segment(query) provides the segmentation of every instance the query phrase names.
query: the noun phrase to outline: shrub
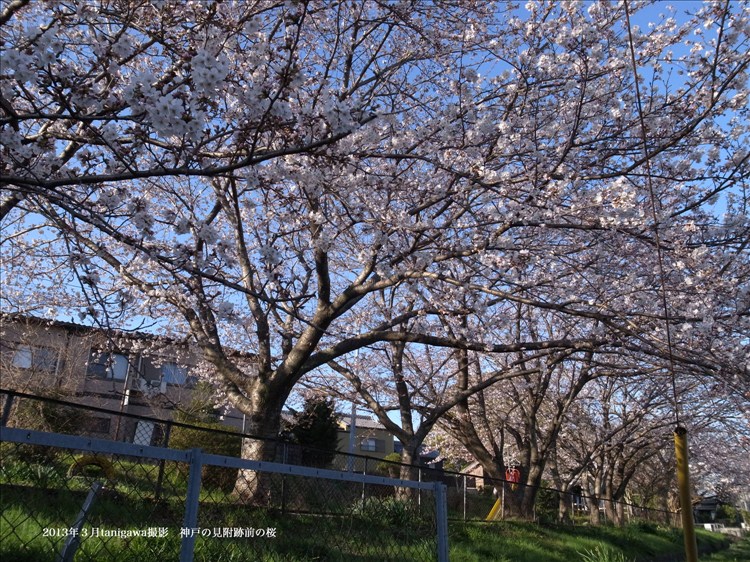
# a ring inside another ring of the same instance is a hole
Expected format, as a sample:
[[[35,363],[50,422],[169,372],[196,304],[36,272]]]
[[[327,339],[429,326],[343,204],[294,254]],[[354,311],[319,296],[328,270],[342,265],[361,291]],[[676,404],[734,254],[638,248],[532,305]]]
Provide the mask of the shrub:
[[[555,490],[543,487],[538,490],[535,502],[535,508],[536,516],[539,522],[547,524],[556,522],[558,518],[559,504],[559,493]],[[541,486],[547,486],[547,483],[543,481]]]
[[[360,499],[356,502],[353,508],[353,513],[362,517],[367,520],[372,522],[386,525],[401,526],[407,525],[413,518],[411,511],[411,504],[407,502],[394,497],[388,497],[384,499],[376,498],[368,498],[363,501]]]
[[[19,446],[14,443],[8,442],[0,442],[0,466],[4,466],[7,462],[11,460],[15,460],[19,456],[18,451]]]
[[[394,452],[385,456],[383,460],[376,465],[376,473],[393,478],[398,478],[400,475],[400,469],[401,455]]]
[[[242,438],[240,434],[232,435],[236,430],[215,422],[201,422],[192,424],[196,427],[189,427],[176,426],[172,428],[169,441],[169,447],[177,449],[185,449],[200,448],[207,453],[225,456],[240,457],[242,445]],[[237,475],[237,469],[218,467],[205,464],[202,468],[202,479],[206,487],[220,489],[227,492],[233,489]],[[181,470],[186,472],[189,468],[184,465],[179,465]]]
[[[193,427],[176,426],[172,428],[169,441],[169,447],[176,449],[185,449],[200,448],[207,453],[228,456],[240,456],[243,437],[234,429],[216,422],[200,422],[191,424]]]
[[[42,400],[22,399],[14,406],[8,426],[56,433],[79,434],[81,428],[86,426],[85,421],[89,414],[76,408]],[[67,395],[59,393],[49,393],[51,398],[67,399]]]
[[[731,525],[740,521],[740,513],[738,509],[731,505],[723,504],[718,506],[716,514],[716,520],[723,523]]]
[[[629,530],[631,527],[635,532],[639,533],[656,534],[659,532],[659,528],[656,523],[645,520],[639,520],[631,523],[628,526]]]
[[[292,438],[292,442],[298,444],[301,463],[306,466],[326,467],[330,465],[336,455],[339,425],[333,400],[317,397],[305,399],[304,410],[295,414],[293,422],[287,425],[284,432]]]
[[[8,426],[39,431],[68,434],[79,434],[81,428],[85,427],[89,414],[76,408],[41,400],[24,399],[18,401],[12,410]],[[20,444],[18,451],[22,458],[32,462],[45,463],[54,462],[58,452],[55,448],[41,445]],[[64,394],[51,394],[52,398],[66,399]]]

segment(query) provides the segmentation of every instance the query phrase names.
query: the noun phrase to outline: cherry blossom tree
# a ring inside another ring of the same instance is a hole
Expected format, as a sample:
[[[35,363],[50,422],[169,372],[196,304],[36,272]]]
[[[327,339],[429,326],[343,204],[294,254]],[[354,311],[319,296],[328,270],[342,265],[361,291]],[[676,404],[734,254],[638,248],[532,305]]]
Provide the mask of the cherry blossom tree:
[[[499,482],[505,479],[506,468],[512,465],[520,469],[522,486],[508,500],[508,509],[523,517],[532,517],[536,496],[550,456],[554,453],[558,437],[566,419],[566,413],[586,384],[601,374],[595,369],[594,355],[600,351],[606,351],[606,346],[593,345],[577,349],[559,350],[552,353],[518,352],[501,356],[483,357],[458,350],[461,385],[468,386],[487,379],[490,368],[517,375],[477,391],[463,400],[440,421],[443,430],[462,445],[483,467],[485,474]],[[511,336],[520,337],[522,332],[532,339],[543,339],[554,334],[554,330],[545,333],[543,328],[550,329],[553,321],[558,327],[565,325],[565,321],[548,312],[545,319],[518,308],[517,315],[517,331]],[[576,330],[581,330],[582,321]]]
[[[504,342],[469,352],[468,346],[439,347],[404,341],[383,342],[358,350],[357,354],[328,362],[328,367],[337,377],[323,369],[305,376],[304,383],[363,406],[375,414],[382,425],[403,443],[402,462],[408,465],[418,460],[421,447],[428,434],[444,419],[464,418],[470,400],[479,400],[496,385],[517,377],[529,378],[539,374],[546,360],[551,364],[594,349],[608,341],[601,333],[540,331],[533,328],[522,332],[510,330],[508,322],[519,309],[518,305],[486,307],[481,295],[472,296],[448,289],[441,292],[452,297],[439,304],[428,296],[431,282],[417,286],[406,284],[406,291],[392,290],[379,292],[372,304],[382,318],[392,320],[395,313],[400,313],[403,320],[400,327],[404,334],[446,333],[453,342],[470,341],[477,338],[487,342]],[[417,473],[412,467],[402,466],[401,478],[413,478]],[[529,356],[524,356],[511,342],[525,341]],[[503,471],[490,462],[491,470],[499,474]],[[475,447],[471,452],[480,455]]]
[[[73,271],[63,279],[80,285],[68,291],[58,281],[53,289],[66,295],[51,302],[77,304],[89,315],[114,309],[132,316],[179,318],[160,323],[164,331],[189,332],[208,361],[217,368],[230,403],[248,415],[250,431],[261,436],[276,436],[281,408],[300,376],[371,341],[405,338],[387,322],[365,321],[365,332],[347,337],[342,319],[370,293],[416,275],[437,258],[452,259],[466,249],[443,245],[447,239],[463,240],[470,225],[459,222],[471,194],[447,203],[423,186],[425,179],[457,189],[467,182],[438,162],[420,162],[419,155],[434,152],[445,113],[463,119],[444,104],[457,62],[475,41],[465,37],[461,25],[498,14],[451,6],[439,10],[375,4],[318,8],[301,4],[194,4],[179,7],[134,3],[101,10],[84,3],[77,6],[12,5],[5,11],[9,80],[4,82],[6,168],[3,212],[16,230],[6,240],[20,260],[38,243],[47,272]],[[232,346],[257,353],[257,368],[246,373],[226,353]],[[5,302],[21,305],[29,302],[27,285],[20,281]],[[247,450],[245,454],[265,459],[272,451]],[[454,341],[423,335],[431,343],[446,345]]]
[[[625,500],[670,511],[678,509],[672,479],[654,479],[654,473],[672,474],[674,470],[674,455],[671,430],[674,426],[674,413],[670,398],[670,378],[639,366],[627,376],[597,378],[584,388],[578,400],[569,411],[557,442],[554,476],[555,486],[566,491],[574,484],[581,484],[587,498],[593,523],[599,523],[599,502],[603,501],[606,515],[611,522],[624,523]],[[692,479],[696,490],[709,488],[723,479],[735,486],[741,486],[745,479],[741,475],[743,462],[734,463],[743,450],[743,412],[748,408],[741,394],[717,393],[712,380],[708,378],[683,377],[678,392],[691,407],[683,412],[680,423],[689,427],[694,443],[691,454]],[[720,458],[722,449],[728,454],[725,466]]]
[[[81,313],[87,321],[121,325],[154,321],[153,330],[189,336],[217,373],[227,399],[248,417],[248,430],[261,436],[276,436],[282,406],[301,377],[363,347],[380,342],[403,342],[489,353],[562,353],[599,337],[621,349],[672,358],[729,380],[745,366],[748,329],[747,196],[748,152],[748,6],[709,2],[692,14],[655,16],[648,30],[630,26],[642,4],[530,2],[522,8],[510,4],[424,3],[189,2],[35,3],[20,1],[6,5],[0,15],[2,46],[0,210],[8,282],[2,305],[17,312],[50,308],[49,315]],[[461,331],[441,305],[467,300],[481,312],[521,304],[601,327],[602,333],[562,339],[485,338],[482,330]],[[379,291],[395,289],[394,311],[384,316],[373,302]],[[231,359],[230,348],[256,354],[257,366],[249,371]],[[421,315],[454,332],[419,331],[435,323],[405,323]],[[243,454],[266,459],[274,451],[247,443]],[[419,286],[423,300],[409,311],[408,286]],[[687,344],[705,342],[704,354]],[[719,222],[714,202],[726,211]]]

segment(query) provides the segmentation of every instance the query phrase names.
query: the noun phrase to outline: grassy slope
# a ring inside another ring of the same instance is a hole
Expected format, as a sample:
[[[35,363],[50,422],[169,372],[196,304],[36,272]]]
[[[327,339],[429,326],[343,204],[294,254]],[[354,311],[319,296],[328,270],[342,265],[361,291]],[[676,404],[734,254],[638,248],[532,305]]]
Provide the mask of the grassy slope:
[[[734,544],[728,549],[705,558],[703,559],[707,562],[741,562],[750,560],[750,537],[747,537],[742,540]]]
[[[682,549],[682,537],[679,531],[659,528],[649,525],[634,525],[623,528],[599,527],[542,527],[527,523],[506,522],[493,524],[452,524],[450,536],[450,562],[569,562],[582,559],[584,555],[598,551],[612,554],[611,560],[617,560],[614,556],[618,554],[624,557],[619,560],[628,561],[636,560],[643,561],[680,553]],[[704,551],[713,551],[727,546],[729,541],[725,537],[698,530],[699,547]],[[718,558],[721,562],[734,560]]]

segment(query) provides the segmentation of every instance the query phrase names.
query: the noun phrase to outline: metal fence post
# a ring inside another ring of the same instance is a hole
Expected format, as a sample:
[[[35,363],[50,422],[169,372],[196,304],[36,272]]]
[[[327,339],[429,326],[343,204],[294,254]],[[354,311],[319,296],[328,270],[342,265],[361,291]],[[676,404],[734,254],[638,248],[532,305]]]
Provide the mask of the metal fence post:
[[[187,488],[185,509],[180,557],[180,562],[193,562],[195,543],[195,539],[198,532],[197,524],[200,490],[201,486],[202,454],[201,448],[191,449],[190,457],[191,461]]]
[[[163,458],[159,463],[159,469],[157,479],[155,494],[155,500],[159,501],[161,495],[163,483],[166,462]],[[172,426],[172,422],[166,422],[166,428],[164,434],[164,447],[167,448],[169,442]]]
[[[366,495],[366,485],[364,481],[362,483],[362,503],[363,511],[365,507]],[[367,471],[368,457],[364,457],[364,466],[363,475],[367,475]]]
[[[422,499],[422,490],[421,485],[418,489],[418,509],[419,513],[421,513]],[[418,469],[418,480],[421,484],[423,480],[422,475],[422,468],[421,465]]]
[[[65,543],[63,550],[57,560],[61,562],[73,562],[75,554],[80,544],[81,536],[81,532],[98,493],[102,488],[102,482],[95,481],[92,485],[81,510],[74,524],[71,526],[70,530],[74,530]]]
[[[576,506],[574,497],[571,493],[570,497],[571,503],[571,520],[573,524],[574,526],[575,524],[576,510]]]
[[[447,490],[445,485],[440,482],[435,482],[433,486],[435,497],[436,520],[437,540],[437,558],[438,562],[449,562],[448,530],[447,497]]]
[[[5,427],[7,424],[10,416],[11,410],[15,395],[9,392],[6,396],[5,405],[4,403],[2,414],[2,418],[0,422],[0,426]]]
[[[505,492],[506,482],[504,481],[502,482],[501,501],[501,520],[505,520]]]
[[[463,476],[463,517],[464,523],[467,519],[467,477],[465,473]]]
[[[285,474],[282,473],[281,478],[281,511],[283,515],[286,511],[286,487]],[[288,464],[288,444],[285,442],[283,442],[282,451],[282,460],[283,464]]]

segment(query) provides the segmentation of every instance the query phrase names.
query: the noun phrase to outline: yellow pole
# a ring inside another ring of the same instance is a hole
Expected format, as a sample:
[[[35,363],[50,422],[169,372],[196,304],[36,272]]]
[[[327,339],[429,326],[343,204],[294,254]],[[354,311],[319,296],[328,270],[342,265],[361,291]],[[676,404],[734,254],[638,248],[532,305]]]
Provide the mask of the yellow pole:
[[[502,499],[498,498],[486,518],[486,521],[493,521],[496,519],[498,511],[500,511],[502,505],[501,500]]]
[[[678,426],[675,430],[674,435],[675,449],[677,468],[677,477],[681,510],[681,515],[684,539],[686,558],[686,562],[697,562],[698,558],[697,545],[694,526],[690,485],[688,461],[687,430],[683,427]]]

